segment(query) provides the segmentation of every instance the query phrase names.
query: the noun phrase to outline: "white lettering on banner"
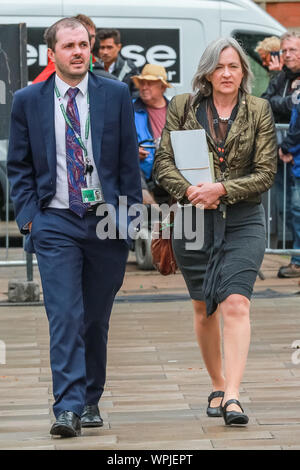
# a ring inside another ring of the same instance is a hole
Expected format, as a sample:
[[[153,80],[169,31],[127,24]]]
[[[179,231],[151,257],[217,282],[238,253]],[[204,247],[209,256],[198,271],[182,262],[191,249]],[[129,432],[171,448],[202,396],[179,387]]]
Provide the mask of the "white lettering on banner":
[[[34,65],[38,60],[38,65],[41,66],[46,66],[48,63],[47,46],[42,44],[38,46],[38,50],[33,46],[29,44],[27,44],[27,66],[29,66]]]
[[[48,55],[47,51],[48,51],[47,45],[39,45],[39,66],[47,66],[48,62]]]
[[[131,44],[123,47],[121,51],[122,55],[125,59],[129,59],[133,61],[137,67],[143,67],[146,62],[162,66],[166,68],[172,67],[176,63],[177,57],[177,53],[172,47],[162,44],[153,46],[146,50],[141,46],[137,44]],[[44,67],[48,64],[47,47],[45,44],[41,44],[36,47],[30,44],[27,44],[27,65],[31,66],[37,63],[40,66]],[[167,77],[171,80],[173,75],[177,72],[171,71],[172,75]]]
[[[146,62],[146,61],[145,57],[141,54],[140,53],[144,51],[144,48],[140,46],[136,45],[128,45],[123,47],[121,51],[122,55],[125,59],[128,59],[133,61],[137,67],[142,67]]]
[[[38,53],[37,49],[29,44],[27,44],[27,66],[30,66],[36,63],[38,57]]]
[[[6,345],[4,341],[0,340],[0,364],[6,364]]]
[[[176,75],[177,72],[175,71],[168,71],[167,73],[168,81],[170,81],[170,83],[173,79],[173,75]]]
[[[132,59],[137,67],[141,67],[147,62],[152,64],[164,66],[166,68],[170,67],[175,64],[177,57],[176,51],[169,46],[163,45],[159,45],[153,46],[148,49],[145,54],[146,58],[141,54],[144,50],[144,48],[138,45],[128,45],[123,47],[121,51],[122,55],[125,59]]]
[[[170,67],[175,64],[177,56],[176,51],[172,48],[168,46],[164,45],[155,45],[157,46],[153,46],[147,51],[146,56],[147,62],[152,64],[159,65],[160,65],[166,68]]]

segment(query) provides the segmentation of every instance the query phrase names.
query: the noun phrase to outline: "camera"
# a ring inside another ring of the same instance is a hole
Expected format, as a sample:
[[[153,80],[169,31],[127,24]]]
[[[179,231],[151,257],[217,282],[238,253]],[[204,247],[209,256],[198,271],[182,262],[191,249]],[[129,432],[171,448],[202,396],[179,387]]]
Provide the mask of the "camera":
[[[279,60],[280,56],[280,51],[271,51],[270,54],[271,56],[276,57],[277,56]]]

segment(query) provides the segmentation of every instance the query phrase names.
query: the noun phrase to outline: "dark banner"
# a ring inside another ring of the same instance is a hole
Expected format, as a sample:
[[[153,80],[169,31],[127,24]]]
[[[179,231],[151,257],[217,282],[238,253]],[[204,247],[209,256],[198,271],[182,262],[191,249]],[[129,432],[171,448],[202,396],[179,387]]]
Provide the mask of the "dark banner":
[[[27,84],[26,46],[26,24],[21,24],[19,25],[0,25],[0,140],[8,139],[9,127],[9,120],[13,94],[17,89],[21,88]]]
[[[179,29],[122,29],[118,28],[121,34],[122,48],[121,52],[123,57],[133,60],[137,67],[141,68],[147,63],[154,63],[165,67],[168,74],[168,81],[175,83],[180,83],[180,33]],[[28,28],[28,35],[27,58],[29,77],[31,82],[43,69],[47,64],[47,48],[43,39],[45,28]]]

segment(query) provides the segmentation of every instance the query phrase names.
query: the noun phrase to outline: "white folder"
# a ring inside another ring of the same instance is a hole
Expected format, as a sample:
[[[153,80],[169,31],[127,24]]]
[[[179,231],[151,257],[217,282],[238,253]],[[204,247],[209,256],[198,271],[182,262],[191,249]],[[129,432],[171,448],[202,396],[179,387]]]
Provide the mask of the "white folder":
[[[191,130],[171,131],[171,141],[176,165],[178,169],[186,179],[188,181],[193,185],[206,182],[215,182],[213,162],[213,156],[208,150],[205,129],[197,129],[195,130]]]

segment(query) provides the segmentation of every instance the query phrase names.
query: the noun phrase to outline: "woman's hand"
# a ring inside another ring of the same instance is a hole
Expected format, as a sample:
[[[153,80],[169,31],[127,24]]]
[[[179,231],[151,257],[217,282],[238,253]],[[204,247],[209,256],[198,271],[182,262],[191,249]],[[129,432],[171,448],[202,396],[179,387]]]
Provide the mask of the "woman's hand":
[[[186,191],[186,195],[189,201],[194,205],[201,205],[205,209],[216,209],[220,203],[220,197],[226,194],[226,191],[224,187],[221,183],[199,183],[197,186],[193,185],[188,187]]]

